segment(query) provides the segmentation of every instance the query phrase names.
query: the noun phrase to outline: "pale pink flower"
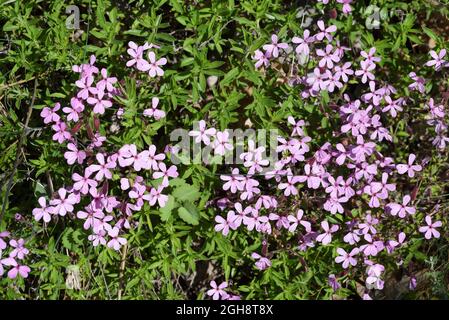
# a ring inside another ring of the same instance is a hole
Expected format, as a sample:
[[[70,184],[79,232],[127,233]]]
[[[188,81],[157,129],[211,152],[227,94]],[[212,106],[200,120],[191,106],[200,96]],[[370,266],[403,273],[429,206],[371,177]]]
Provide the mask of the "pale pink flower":
[[[440,221],[436,221],[432,223],[432,221],[431,216],[427,215],[425,219],[427,226],[423,226],[419,228],[419,232],[424,233],[426,239],[431,239],[432,237],[437,238],[441,237],[440,236],[440,232],[435,229],[442,226],[442,222]]]

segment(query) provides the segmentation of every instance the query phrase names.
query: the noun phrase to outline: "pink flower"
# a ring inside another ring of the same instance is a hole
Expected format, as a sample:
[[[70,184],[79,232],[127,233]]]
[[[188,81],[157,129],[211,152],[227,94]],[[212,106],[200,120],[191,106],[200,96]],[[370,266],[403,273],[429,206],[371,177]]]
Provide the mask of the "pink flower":
[[[156,153],[156,146],[152,145],[150,145],[148,151],[148,169],[158,170],[158,161],[162,161],[165,159],[165,155],[163,153],[157,154]]]
[[[114,91],[114,87],[113,85],[118,81],[116,77],[108,77],[108,73],[106,69],[104,68],[101,69],[101,74],[103,79],[98,82],[97,84],[97,88],[99,91],[103,91],[108,90],[106,91],[110,92]]]
[[[94,180],[89,178],[92,173],[92,172],[87,169],[86,169],[83,177],[77,173],[72,174],[72,180],[75,182],[73,186],[73,189],[79,191],[83,194],[87,194],[89,191],[90,187],[96,188],[98,183]]]
[[[166,164],[162,162],[160,163],[159,164],[159,170],[161,171],[157,171],[153,173],[153,179],[156,179],[163,178],[162,185],[166,188],[169,184],[169,177],[174,178],[178,177],[177,167],[175,165],[169,166],[171,167],[167,169]]]
[[[10,253],[9,255],[11,258],[15,258],[16,257],[21,260],[29,253],[29,250],[25,248],[24,243],[25,245],[25,243],[24,239],[20,239],[16,241],[17,240],[12,239],[11,241],[10,239],[9,245],[14,248]]]
[[[55,207],[52,209],[52,213],[62,215],[60,216],[65,216],[67,212],[73,212],[73,205],[74,205],[78,202],[76,196],[72,193],[70,193],[66,198],[67,192],[68,191],[64,188],[60,188],[58,191],[59,199],[54,199],[50,201],[50,204]]]
[[[299,177],[293,175],[289,168],[287,174],[287,182],[285,183],[281,183],[277,186],[280,190],[284,190],[284,194],[285,196],[296,195],[298,194],[298,191],[296,187],[295,186],[296,183],[300,182],[300,181]]]
[[[382,60],[378,57],[375,57],[374,55],[376,51],[376,49],[375,47],[371,47],[368,53],[365,51],[361,51],[360,55],[366,59],[365,61],[370,62],[368,63],[373,64],[377,62],[379,62]]]
[[[22,278],[27,278],[30,271],[31,271],[29,267],[24,265],[19,265],[17,261],[11,257],[1,260],[0,265],[2,264],[7,266],[11,266],[13,268],[11,268],[8,273],[8,277],[11,279],[15,279],[19,274]]]
[[[273,34],[271,37],[271,44],[267,44],[263,46],[263,49],[266,50],[266,51],[268,55],[273,57],[276,58],[279,56],[279,49],[284,49],[288,48],[288,44],[286,43],[278,43],[278,39],[277,35]]]
[[[409,75],[409,77],[415,82],[411,84],[407,87],[411,90],[417,90],[421,93],[425,93],[425,84],[426,82],[424,78],[417,76],[415,72],[410,72]]]
[[[33,215],[36,221],[39,221],[41,218],[46,223],[50,222],[51,218],[52,208],[46,205],[46,201],[45,197],[41,197],[38,199],[39,205],[40,203],[41,208],[34,208],[32,212]],[[1,248],[1,238],[0,240],[0,249],[4,249],[5,248]]]
[[[82,164],[84,160],[85,158],[86,160],[86,153],[83,151],[79,151],[74,143],[69,143],[68,142],[67,147],[70,151],[68,151],[64,153],[64,158],[66,158],[68,164],[71,165],[75,163],[75,161],[79,163],[77,164]]]
[[[388,204],[386,207],[389,211],[391,215],[396,216],[397,214],[400,218],[404,218],[408,213],[410,215],[415,214],[416,211],[414,207],[408,206],[406,205],[410,202],[411,198],[409,195],[403,196],[403,200],[402,204],[392,203]]]
[[[215,218],[215,222],[218,222],[217,223],[214,228],[215,232],[219,232],[221,231],[224,236],[228,235],[230,229],[236,230],[236,226],[234,223],[237,217],[234,212],[232,210],[228,212],[226,220],[222,217],[218,215]]]
[[[125,66],[130,67],[136,64],[136,68],[141,71],[147,71],[149,68],[149,62],[144,59],[143,58],[143,52],[151,47],[146,43],[142,46],[138,46],[137,44],[132,41],[131,40],[128,44],[129,48],[126,52],[133,58],[127,62]]]
[[[385,96],[384,98],[387,103],[387,104],[382,110],[382,112],[388,112],[388,110],[393,118],[397,116],[397,112],[399,111],[399,112],[403,110],[403,108],[399,105],[398,100],[393,101],[390,96]]]
[[[298,175],[298,180],[299,182],[303,182],[307,181],[307,187],[310,188],[314,189],[318,189],[321,183],[321,178],[319,178],[316,174],[318,173],[316,168],[315,166],[311,167],[308,163],[304,167],[305,175],[299,176]]]
[[[51,122],[59,122],[60,118],[60,116],[56,113],[60,108],[60,103],[56,103],[54,107],[55,108],[44,107],[40,114],[40,115],[43,119],[44,117],[44,123],[47,124]]]
[[[303,210],[299,209],[297,212],[296,216],[290,215],[287,218],[290,223],[292,223],[288,228],[290,232],[294,232],[299,224],[300,224],[305,227],[306,232],[311,232],[311,223],[302,219],[304,213]]]
[[[263,66],[267,67],[269,64],[269,56],[268,52],[264,53],[262,51],[258,50],[257,49],[254,53],[254,57],[253,55],[252,58],[253,60],[257,60],[255,64],[255,68],[257,69]]]
[[[325,37],[330,41],[332,41],[333,38],[331,34],[332,33],[336,31],[337,31],[337,27],[334,25],[332,25],[326,28],[324,22],[321,20],[320,19],[317,23],[318,27],[319,27],[320,31],[316,36],[315,34],[315,38],[320,41],[324,39]]]
[[[270,267],[271,265],[271,261],[267,258],[262,256],[255,252],[254,251],[251,255],[252,259],[259,260],[255,262],[256,268],[262,271]]]
[[[342,266],[345,270],[349,265],[356,266],[358,260],[352,257],[356,255],[360,252],[358,248],[351,249],[353,250],[349,253],[348,253],[343,249],[338,247],[337,252],[340,255],[335,258],[335,262],[340,263],[342,263]]]
[[[432,223],[432,221],[431,216],[427,215],[425,219],[427,226],[423,226],[419,228],[419,232],[424,233],[425,233],[425,238],[427,239],[431,239],[432,237],[437,238],[441,237],[440,236],[440,232],[435,229],[442,226],[442,222],[440,221],[436,221]]]
[[[150,117],[154,117],[156,121],[157,120],[158,120],[164,117],[165,117],[165,112],[162,110],[157,109],[157,107],[159,103],[159,98],[155,97],[153,97],[152,100],[152,107],[144,110],[143,115]]]
[[[375,77],[370,71],[374,70],[375,68],[375,64],[373,64],[366,60],[362,61],[361,60],[360,66],[361,64],[361,70],[356,70],[355,73],[356,76],[362,76],[362,83],[365,83],[369,80],[367,79],[373,80],[376,78]]]
[[[233,148],[232,144],[229,143],[229,132],[227,131],[222,132],[218,131],[216,134],[216,138],[213,143],[214,150],[214,154],[224,156],[227,150],[232,150]]]
[[[328,69],[329,69],[333,68],[334,64],[335,61],[336,63],[340,61],[340,57],[334,52],[332,52],[333,48],[333,46],[329,44],[328,44],[325,49],[326,50],[318,49],[316,51],[317,56],[322,57],[320,61],[319,62],[319,67],[324,68],[326,65]]]
[[[67,130],[67,125],[63,122],[60,121],[53,125],[52,128],[52,129],[57,132],[53,135],[52,139],[56,141],[61,144],[62,143],[66,140],[70,140],[71,138],[72,137],[70,132],[68,131]]]
[[[198,122],[198,130],[193,130],[189,132],[189,136],[196,137],[195,139],[195,143],[199,143],[202,141],[205,145],[209,145],[210,143],[210,137],[214,136],[216,134],[216,130],[213,128],[206,129],[206,123],[203,119]]]
[[[81,210],[77,212],[77,218],[80,219],[84,219],[85,221],[83,227],[86,231],[90,228],[95,229],[101,224],[102,220],[105,216],[103,212],[99,209],[98,209],[91,205],[89,205],[84,209],[87,211],[81,211]]]
[[[119,228],[115,227],[108,231],[108,235],[112,238],[111,239],[107,244],[107,245],[109,248],[113,248],[114,250],[119,251],[122,245],[124,245],[128,242],[127,241],[125,238],[121,237],[118,236],[119,232]]]
[[[449,66],[448,62],[442,59],[446,56],[446,49],[442,49],[438,54],[433,50],[432,50],[429,52],[433,60],[428,61],[425,65],[431,67],[429,66],[434,66],[434,68],[437,72],[438,71],[442,68],[440,67],[445,67]]]
[[[329,244],[332,240],[332,233],[335,233],[339,228],[339,226],[337,225],[333,225],[330,227],[328,222],[325,220],[321,222],[321,226],[324,231],[324,233],[317,236],[316,240],[324,245],[325,245]]]
[[[229,285],[225,282],[222,282],[218,287],[215,281],[211,281],[210,283],[211,289],[207,291],[207,295],[212,297],[214,301],[215,300],[219,300],[220,298],[224,300],[225,299],[229,296],[228,295],[223,289],[224,289]]]
[[[234,168],[231,175],[230,176],[224,175],[220,175],[220,179],[227,182],[223,184],[223,190],[227,191],[228,190],[232,191],[230,192],[232,193],[236,193],[239,189],[241,192],[244,188],[243,182],[241,182],[245,179],[240,175],[239,174],[239,170],[238,168]]]
[[[413,165],[414,160],[415,162],[416,157],[414,154],[410,154],[408,160],[408,164],[402,164],[396,165],[396,168],[399,174],[403,174],[407,172],[409,177],[414,177],[416,171],[417,172],[418,172],[422,170],[422,166],[420,165]]]
[[[159,67],[164,65],[168,62],[166,58],[162,58],[156,61],[156,57],[154,52],[150,51],[148,52],[149,66],[149,73],[150,77],[160,76],[164,76],[164,71]]]
[[[108,100],[103,99],[105,92],[99,90],[95,90],[96,96],[97,97],[90,97],[86,100],[89,104],[94,105],[93,112],[97,114],[104,114],[106,108],[110,108],[112,106],[112,102]]]
[[[314,42],[315,41],[315,37],[314,36],[310,36],[310,31],[307,29],[305,29],[303,34],[303,38],[298,37],[294,37],[292,38],[292,42],[298,45],[295,50],[297,54],[302,54],[306,56],[309,56],[310,52],[309,44]]]
[[[95,94],[97,90],[96,89],[96,88],[92,86],[94,80],[94,76],[88,76],[86,77],[76,81],[75,83],[77,87],[81,89],[77,94],[77,98],[80,98],[84,100],[87,100],[90,94]]]
[[[106,240],[104,236],[106,235],[106,232],[103,230],[99,230],[95,231],[94,229],[94,234],[88,236],[88,240],[91,241],[92,241],[92,245],[95,247],[99,245],[99,244],[104,245],[106,245]]]
[[[0,251],[5,249],[7,247],[7,243],[4,241],[4,237],[5,238],[10,236],[10,233],[6,231],[2,231],[4,232],[0,232]]]
[[[112,178],[112,174],[110,170],[108,169],[112,169],[116,167],[116,162],[112,161],[105,162],[105,158],[103,154],[99,152],[96,156],[96,157],[98,164],[94,164],[89,166],[88,169],[90,172],[97,172],[95,179],[98,181],[102,181],[105,176],[107,180]]]
[[[150,191],[150,198],[149,202],[151,206],[155,205],[156,202],[159,202],[158,203],[161,208],[164,207],[165,207],[167,200],[168,202],[168,197],[167,195],[163,195],[162,192],[164,188],[164,186],[160,185],[157,189],[153,188]]]

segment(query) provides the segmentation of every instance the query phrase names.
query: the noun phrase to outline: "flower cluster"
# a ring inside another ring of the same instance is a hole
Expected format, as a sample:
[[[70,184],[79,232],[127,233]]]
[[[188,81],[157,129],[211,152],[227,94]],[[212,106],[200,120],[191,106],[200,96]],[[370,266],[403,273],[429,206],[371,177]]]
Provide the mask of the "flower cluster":
[[[418,213],[414,203],[416,194],[410,194],[406,187],[401,190],[395,181],[408,179],[407,184],[413,186],[423,169],[412,152],[408,156],[407,163],[397,163],[394,158],[383,153],[386,143],[392,143],[393,136],[389,129],[390,125],[405,108],[408,98],[398,96],[397,90],[389,84],[376,79],[375,72],[380,59],[376,55],[376,47],[360,52],[359,68],[352,68],[356,61],[344,62],[347,49],[334,38],[335,26],[326,27],[323,21],[318,21],[316,35],[306,29],[302,37],[292,37],[293,45],[280,41],[276,35],[271,36],[271,42],[254,52],[255,68],[268,68],[274,60],[285,65],[291,70],[289,84],[300,86],[302,99],[319,99],[324,91],[330,93],[337,92],[350,82],[369,86],[359,97],[352,98],[345,93],[339,107],[336,103],[332,108],[335,117],[340,123],[340,131],[335,140],[326,142],[313,152],[309,143],[313,140],[306,133],[307,122],[289,117],[287,122],[292,127],[290,137],[279,137],[276,151],[281,159],[274,164],[274,170],[261,173],[270,162],[264,158],[264,147],[256,148],[253,141],[248,141],[248,152],[244,154],[244,169],[232,168],[231,175],[222,175],[223,189],[226,193],[227,204],[232,206],[224,218],[217,214],[215,230],[227,236],[230,231],[245,227],[248,231],[259,232],[264,239],[276,244],[282,230],[296,238],[298,254],[318,245],[328,245],[332,243],[336,249],[335,261],[355,277],[359,276],[365,266],[366,293],[364,298],[369,299],[371,290],[380,290],[384,287],[385,256],[393,256],[398,263],[402,261],[399,248],[407,246],[407,239],[440,237],[438,229],[443,224],[430,214],[424,217]],[[432,99],[428,106],[432,115],[430,123],[438,125],[440,133],[448,128],[442,124],[444,113],[441,106],[436,107]],[[256,253],[251,254],[257,269],[263,270],[271,266],[270,258],[275,254],[266,253],[267,245],[263,245],[263,255]],[[423,93],[425,80],[414,73],[409,76],[415,81],[409,88]],[[441,54],[427,65],[445,66]],[[265,195],[261,190],[272,190],[277,187],[279,192]],[[299,74],[303,69],[313,69],[311,73]],[[441,147],[446,138],[441,138],[436,145]],[[305,202],[309,203],[308,210],[301,208]],[[334,276],[332,286],[337,287],[338,282]],[[203,122],[203,133],[208,130]]]
[[[64,107],[65,119],[58,112],[61,106],[58,102],[53,108],[45,107],[41,114],[45,124],[53,123],[52,127],[56,132],[52,139],[62,143],[67,142],[67,150],[64,154],[67,163],[73,167],[72,183],[59,189],[51,200],[41,196],[38,200],[40,207],[34,209],[33,214],[36,220],[48,223],[54,218],[67,216],[82,220],[84,229],[90,231],[89,239],[94,246],[105,245],[118,251],[127,241],[123,234],[135,224],[132,220],[133,213],[142,210],[144,205],[164,207],[168,199],[164,192],[170,185],[170,179],[178,177],[177,167],[163,162],[167,159],[165,153],[158,153],[155,145],[150,145],[148,149],[139,151],[135,144],[126,144],[117,149],[108,144],[107,138],[100,133],[100,120],[98,115],[102,115],[113,106],[112,98],[123,93],[116,86],[118,80],[114,77],[109,77],[106,69],[99,70],[95,65],[96,57],[91,55],[90,63],[72,67],[74,71],[81,74],[80,79],[74,84],[81,90],[70,100],[71,107]],[[130,41],[128,53],[134,58],[126,63],[128,67],[134,66],[141,71],[148,71],[150,77],[162,76],[164,71],[159,67],[167,62],[164,57],[156,61],[154,52],[148,52],[149,62],[142,57],[144,51],[157,46],[151,45],[138,46]],[[165,112],[157,108],[160,99],[153,96],[151,108],[144,110],[143,114],[158,120],[165,116]],[[115,116],[122,115],[125,110],[121,107]],[[69,122],[75,123],[72,128],[67,127]]]
[[[15,279],[18,275],[23,278],[27,278],[30,271],[30,268],[24,263],[25,257],[29,254],[29,250],[25,246],[25,240],[21,238],[17,240],[11,238],[8,243],[7,239],[11,236],[8,231],[0,232],[0,278],[6,272],[5,268],[9,268],[7,275],[9,279]],[[5,251],[9,251],[8,257],[3,258]]]

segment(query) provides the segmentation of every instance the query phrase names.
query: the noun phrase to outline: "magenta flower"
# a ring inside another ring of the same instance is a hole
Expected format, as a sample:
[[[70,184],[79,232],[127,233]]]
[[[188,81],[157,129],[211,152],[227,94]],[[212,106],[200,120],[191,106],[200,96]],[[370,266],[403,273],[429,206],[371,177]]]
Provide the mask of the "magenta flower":
[[[431,239],[432,237],[437,238],[441,237],[440,236],[440,232],[435,229],[442,226],[442,222],[440,221],[436,221],[432,223],[432,221],[431,216],[427,215],[425,218],[425,220],[427,224],[427,226],[423,226],[419,228],[419,232],[424,233],[426,239]]]
[[[41,208],[34,208],[32,212],[33,215],[36,221],[39,221],[41,218],[46,223],[50,222],[51,218],[52,208],[48,206],[47,206],[45,197],[41,197],[38,199],[39,205],[40,203]],[[5,248],[1,248],[1,237],[0,239],[0,249],[4,249]]]
[[[268,56],[276,58],[279,56],[279,49],[284,49],[284,50],[288,48],[288,44],[286,43],[278,43],[278,39],[277,35],[273,34],[271,37],[271,44],[267,44],[263,46],[263,49],[266,50]]]
[[[228,297],[228,294],[222,289],[224,289],[228,286],[227,282],[222,282],[218,287],[215,281],[211,281],[210,283],[211,289],[207,291],[207,295],[212,297],[214,301],[215,300],[219,300],[220,298],[224,300]]]
[[[150,77],[160,76],[164,76],[164,71],[159,67],[164,65],[168,62],[166,58],[162,58],[156,61],[156,57],[154,52],[150,51],[148,53],[149,65],[149,69],[148,67]],[[148,70],[144,70],[142,71],[146,71]]]
[[[62,215],[60,216],[65,216],[67,212],[73,212],[73,205],[74,205],[78,202],[76,197],[73,193],[69,193],[67,197],[67,190],[64,188],[60,188],[58,191],[59,199],[54,199],[50,201],[50,204],[55,207],[52,209],[52,213]]]
[[[54,107],[55,108],[44,107],[40,114],[41,117],[44,118],[44,123],[47,124],[51,122],[59,122],[60,118],[60,117],[57,113],[57,112],[60,108],[60,103],[56,103]]]
[[[85,152],[83,151],[79,151],[74,143],[68,143],[67,146],[68,150],[71,150],[64,153],[64,158],[66,158],[68,164],[71,165],[75,163],[76,162],[78,162],[78,164],[82,164],[84,160],[87,157]]]
[[[337,253],[340,255],[335,258],[335,262],[338,263],[342,263],[342,268],[346,269],[350,266],[348,265],[356,266],[357,262],[357,261],[358,260],[353,257],[359,253],[359,249],[357,248],[352,249],[350,253],[347,253],[344,249],[340,248],[337,248]]]
[[[152,107],[144,110],[143,115],[150,117],[154,117],[156,121],[157,120],[158,120],[164,117],[165,117],[165,112],[162,110],[157,109],[157,107],[159,103],[159,98],[155,97],[153,97],[152,100]]]
[[[407,172],[409,177],[414,177],[416,171],[417,172],[418,172],[422,170],[422,166],[420,165],[415,165],[413,164],[416,158],[415,154],[410,154],[408,160],[408,164],[402,164],[396,165],[396,168],[399,174],[403,174]]]

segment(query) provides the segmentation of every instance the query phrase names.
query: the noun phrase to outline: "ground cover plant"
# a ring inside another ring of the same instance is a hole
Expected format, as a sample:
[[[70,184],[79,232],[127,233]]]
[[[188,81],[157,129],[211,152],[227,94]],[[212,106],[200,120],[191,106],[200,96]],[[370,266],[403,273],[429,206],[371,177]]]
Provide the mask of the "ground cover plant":
[[[0,10],[0,208],[0,298],[5,299],[377,299],[444,299],[448,297],[448,199],[449,7],[447,1],[334,0],[308,1],[174,1],[170,0],[138,1],[3,1]]]

